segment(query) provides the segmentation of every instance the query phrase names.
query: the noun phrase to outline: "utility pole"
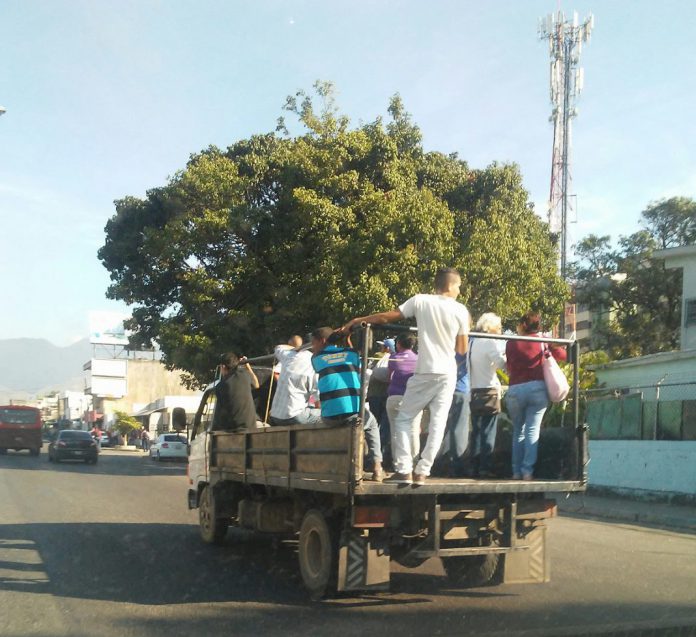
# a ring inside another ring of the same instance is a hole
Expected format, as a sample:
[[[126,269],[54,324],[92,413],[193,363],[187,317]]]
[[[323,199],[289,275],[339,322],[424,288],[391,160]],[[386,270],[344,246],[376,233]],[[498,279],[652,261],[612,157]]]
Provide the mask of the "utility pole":
[[[582,68],[578,66],[583,43],[588,41],[594,25],[594,15],[588,16],[583,23],[579,24],[577,11],[573,13],[572,21],[560,10],[539,21],[538,35],[540,39],[548,41],[550,57],[550,93],[552,112],[550,119],[554,127],[551,179],[548,216],[550,231],[557,237],[559,246],[559,268],[561,277],[567,281],[567,236],[569,214],[571,210],[570,195],[571,184],[570,155],[572,138],[571,121],[577,114],[576,103],[584,83],[584,73]],[[565,310],[560,325],[560,336],[565,337]]]

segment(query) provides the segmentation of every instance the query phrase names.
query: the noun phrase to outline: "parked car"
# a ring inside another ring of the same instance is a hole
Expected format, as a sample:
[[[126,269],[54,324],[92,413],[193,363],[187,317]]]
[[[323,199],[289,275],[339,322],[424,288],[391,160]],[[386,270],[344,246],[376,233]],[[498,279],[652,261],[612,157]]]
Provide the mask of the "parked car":
[[[166,458],[182,458],[186,459],[188,456],[188,442],[185,436],[174,433],[160,434],[150,448],[149,453],[151,459],[160,461]]]
[[[98,446],[89,432],[77,430],[62,430],[49,445],[48,450],[48,458],[50,462],[60,462],[64,460],[78,460],[88,463],[96,464],[98,459]]]
[[[102,432],[100,438],[100,446],[103,447],[111,447],[111,439],[109,435],[105,432]]]

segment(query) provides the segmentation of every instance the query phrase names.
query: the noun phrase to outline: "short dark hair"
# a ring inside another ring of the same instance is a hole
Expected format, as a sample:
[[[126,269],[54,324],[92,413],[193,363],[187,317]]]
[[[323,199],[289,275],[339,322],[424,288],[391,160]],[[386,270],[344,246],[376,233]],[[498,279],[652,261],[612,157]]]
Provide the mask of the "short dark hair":
[[[315,329],[310,336],[314,339],[321,340],[327,340],[334,333],[334,329],[328,326],[324,326]]]
[[[518,323],[524,325],[525,332],[530,333],[538,332],[540,328],[541,322],[541,316],[539,312],[532,310],[526,312],[520,319]]]
[[[227,352],[221,356],[219,360],[219,364],[231,368],[238,366],[239,362],[239,356],[235,353],[231,352]]]
[[[401,334],[396,338],[396,343],[404,349],[408,350],[412,350],[415,346],[417,341],[416,337],[411,334]]]
[[[435,277],[435,288],[437,292],[446,290],[453,279],[457,277],[461,278],[460,274],[455,268],[441,268],[437,270]]]

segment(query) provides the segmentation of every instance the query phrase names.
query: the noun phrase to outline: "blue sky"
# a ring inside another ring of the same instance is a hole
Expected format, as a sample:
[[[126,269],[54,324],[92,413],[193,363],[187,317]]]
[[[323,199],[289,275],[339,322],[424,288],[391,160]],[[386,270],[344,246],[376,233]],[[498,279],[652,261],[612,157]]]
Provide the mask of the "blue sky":
[[[0,102],[8,111],[0,119],[0,278],[5,304],[0,316],[0,337],[44,337],[62,346],[88,334],[88,311],[123,308],[103,297],[109,277],[95,256],[115,199],[128,195],[140,196],[183,166],[189,154],[212,144],[223,146],[252,134],[272,130],[287,95],[322,78],[335,82],[340,108],[356,122],[368,121],[385,112],[389,96],[398,91],[421,129],[427,149],[458,153],[475,168],[496,161],[517,161],[538,211],[544,211],[549,188],[551,141],[547,46],[536,37],[537,19],[558,8],[557,0],[352,1],[68,0],[4,0],[0,6]],[[560,2],[562,10],[597,16],[591,43],[583,50],[585,88],[574,125],[574,185],[578,200],[578,221],[570,227],[572,241],[590,232],[618,235],[635,231],[640,212],[650,200],[676,195],[696,196],[696,126],[692,123],[696,91],[695,2],[636,0]]]

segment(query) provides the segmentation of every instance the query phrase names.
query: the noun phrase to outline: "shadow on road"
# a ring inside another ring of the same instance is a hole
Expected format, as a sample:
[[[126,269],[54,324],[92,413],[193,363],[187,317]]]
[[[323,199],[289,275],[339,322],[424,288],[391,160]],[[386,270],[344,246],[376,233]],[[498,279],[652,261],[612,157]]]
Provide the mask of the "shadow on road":
[[[279,543],[268,538],[238,530],[230,530],[225,546],[216,547],[202,544],[196,526],[183,524],[44,523],[34,524],[0,525],[0,570],[0,589],[49,594],[59,596],[152,605],[222,602],[258,602],[303,605],[309,602],[299,575],[294,542]],[[404,593],[422,596],[399,599],[383,596],[369,596],[326,603],[326,607],[409,605],[429,602],[428,594],[479,596],[502,596],[498,593],[453,591],[445,578],[415,574],[393,573],[392,594]],[[38,552],[40,563],[29,563],[16,553],[11,560],[3,549],[18,548]],[[46,574],[27,583],[26,572]]]

